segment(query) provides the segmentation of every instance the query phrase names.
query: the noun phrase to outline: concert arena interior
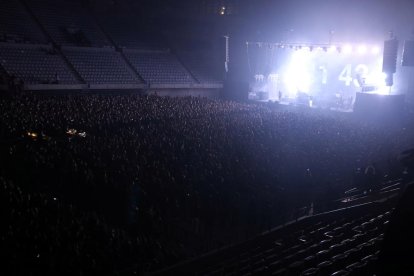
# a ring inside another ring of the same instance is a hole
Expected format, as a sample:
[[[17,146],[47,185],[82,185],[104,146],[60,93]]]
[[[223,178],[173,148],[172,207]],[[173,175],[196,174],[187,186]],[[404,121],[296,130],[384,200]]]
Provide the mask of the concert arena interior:
[[[350,275],[385,276],[414,275],[414,69],[414,0],[45,0],[0,0],[0,202],[1,210],[0,243],[0,275],[267,275],[290,276],[300,275],[335,276]]]

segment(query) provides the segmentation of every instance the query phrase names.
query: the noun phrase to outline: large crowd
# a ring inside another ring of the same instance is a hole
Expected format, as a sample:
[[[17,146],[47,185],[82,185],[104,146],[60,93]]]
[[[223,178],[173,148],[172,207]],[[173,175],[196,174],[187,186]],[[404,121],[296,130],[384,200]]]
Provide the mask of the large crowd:
[[[297,211],[312,205],[323,210],[331,200],[339,197],[344,190],[352,186],[353,170],[371,165],[383,173],[393,167],[397,154],[410,145],[410,130],[402,124],[387,127],[372,125],[355,120],[348,114],[334,114],[323,111],[284,108],[271,104],[249,104],[193,97],[178,98],[131,95],[88,95],[44,96],[21,95],[17,98],[0,97],[0,171],[3,209],[7,214],[1,232],[1,255],[10,264],[5,268],[13,270],[58,272],[69,271],[73,275],[113,273],[133,264],[139,265],[139,270],[154,270],[208,250],[233,242],[239,241],[294,218]],[[386,160],[387,167],[374,164],[376,160]]]

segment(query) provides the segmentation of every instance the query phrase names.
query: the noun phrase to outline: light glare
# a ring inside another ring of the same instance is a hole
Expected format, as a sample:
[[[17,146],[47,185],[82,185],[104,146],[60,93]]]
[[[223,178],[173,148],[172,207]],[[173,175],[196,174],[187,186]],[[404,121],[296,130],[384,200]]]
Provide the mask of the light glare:
[[[358,52],[360,54],[365,54],[367,51],[367,47],[363,45],[361,45],[360,47],[359,45]]]
[[[343,52],[346,54],[348,54],[352,52],[352,50],[353,50],[351,45],[345,45],[343,49]]]
[[[307,52],[302,51],[298,51],[293,53],[288,67],[284,75],[284,82],[287,89],[288,97],[292,98],[295,97],[297,92],[303,92],[308,93],[310,90],[312,79],[311,75],[307,69],[310,65],[311,57]]]

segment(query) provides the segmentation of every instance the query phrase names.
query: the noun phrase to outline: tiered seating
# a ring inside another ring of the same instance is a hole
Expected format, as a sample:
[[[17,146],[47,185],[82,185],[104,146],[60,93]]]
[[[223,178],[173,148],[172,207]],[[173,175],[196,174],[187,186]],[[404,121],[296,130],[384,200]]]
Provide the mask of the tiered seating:
[[[120,15],[115,17],[107,16],[102,21],[102,25],[105,30],[112,39],[119,47],[124,48],[137,49],[164,50],[168,48],[162,40],[156,31],[152,31],[148,30],[150,27],[142,27],[140,23],[134,18],[123,15],[124,16]],[[137,26],[141,26],[138,29]],[[144,32],[143,29],[147,30]]]
[[[125,55],[141,76],[145,81],[150,83],[181,84],[194,83],[195,81],[174,55],[168,52],[146,52],[129,50],[125,50]]]
[[[28,13],[18,0],[8,0],[6,1],[0,1],[0,41],[26,42],[39,43],[44,43],[46,40],[41,31],[30,18]]]
[[[111,45],[108,41],[95,22],[91,18],[83,7],[77,1],[66,1],[62,0],[58,1],[38,0],[34,1],[28,1],[33,12],[56,43],[62,45],[85,46],[98,46]]]
[[[18,44],[0,43],[0,64],[10,76],[14,75],[16,77],[23,80],[27,84],[51,83],[68,84],[73,84],[77,83],[76,77],[71,72],[60,55],[53,51],[51,47],[44,45],[26,45]]]
[[[77,48],[72,47],[68,48],[63,48],[64,53],[77,71],[87,83],[96,84],[133,84],[140,83],[139,78],[133,74],[132,69],[131,71],[126,67],[128,66],[122,58],[119,53],[109,48]]]
[[[198,275],[323,275],[368,275],[374,270],[387,224],[393,209],[385,211],[373,212],[360,217],[339,216],[337,220],[327,220],[322,217],[319,221],[310,224],[300,223],[295,224],[281,236],[275,236],[269,239],[265,239],[249,245],[248,250],[229,251],[214,261],[192,266],[191,269]],[[185,272],[187,268],[184,264],[184,268],[176,268],[159,273]]]
[[[219,65],[214,63],[213,56],[207,56],[206,53],[194,52],[180,52],[179,56],[180,56],[183,62],[187,67],[193,74],[196,79],[201,83],[218,83],[222,82],[223,78],[220,74]]]

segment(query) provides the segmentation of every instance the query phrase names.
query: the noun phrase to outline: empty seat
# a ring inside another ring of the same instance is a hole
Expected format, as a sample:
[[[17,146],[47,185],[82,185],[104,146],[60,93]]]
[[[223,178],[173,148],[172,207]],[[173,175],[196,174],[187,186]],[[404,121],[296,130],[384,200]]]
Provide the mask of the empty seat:
[[[195,83],[194,79],[182,65],[174,55],[168,52],[148,52],[125,50],[124,52],[126,57],[146,82],[153,84],[188,84]]]
[[[304,230],[287,231],[285,235],[278,236],[276,242],[274,236],[268,243],[260,242],[266,246],[253,246],[244,262],[241,261],[235,270],[240,266],[240,270],[236,273],[237,275],[251,273],[257,275],[268,275],[274,273],[287,276],[296,275],[367,275],[376,269],[376,264],[380,248],[380,244],[384,236],[384,229],[377,226],[371,227],[369,226],[378,220],[371,220],[377,217],[376,215],[365,215],[360,218],[354,218],[352,222],[343,222],[346,220],[340,220],[332,222],[328,224],[322,222],[305,228],[314,234],[304,235]],[[378,232],[375,237],[371,237],[368,232],[374,229]],[[232,268],[228,268],[222,271],[224,275],[230,272]],[[311,236],[312,244],[310,241],[302,242],[301,238],[309,240]],[[333,243],[335,236],[338,236],[338,241]],[[352,228],[357,229],[362,231],[353,231]],[[370,224],[363,224],[368,221]]]
[[[73,84],[78,83],[78,81],[61,56],[53,50],[50,46],[44,45],[28,45],[4,43],[0,45],[0,63],[9,75],[13,75],[18,78],[22,79],[27,84],[52,83],[67,84]]]
[[[303,264],[307,267],[311,267],[316,266],[317,262],[316,256],[312,255],[309,256],[305,258],[304,259],[305,264]]]
[[[319,251],[316,255],[316,259],[317,258],[319,262],[323,261],[327,259],[330,253],[330,251],[328,250],[323,250]]]
[[[270,270],[276,270],[280,268],[283,263],[281,260],[276,260],[278,261],[275,261],[269,264],[268,266]]]
[[[296,259],[302,259],[309,254],[309,251],[307,249],[304,249],[297,251],[294,257]]]
[[[307,249],[307,253],[310,254],[314,254],[318,252],[320,248],[319,244],[314,244],[310,246]]]
[[[340,244],[335,244],[331,246],[329,247],[331,248],[329,248],[332,255],[335,255],[341,253],[339,252],[343,252],[345,247],[344,244],[338,243]]]
[[[374,261],[375,261],[379,258],[375,255],[368,255],[364,257],[361,260],[362,263],[368,263]]]
[[[317,268],[310,268],[306,270],[301,273],[300,275],[305,276],[307,276],[318,275],[319,271],[319,269]]]
[[[351,274],[347,271],[345,270],[340,270],[338,271],[337,271],[331,274],[331,276],[346,276]]]
[[[284,268],[280,268],[282,269],[279,269],[275,271],[272,272],[271,275],[276,276],[281,276],[286,275],[287,271],[288,270]]]
[[[274,253],[275,254],[273,254],[266,256],[265,260],[267,264],[268,262],[269,264],[275,261],[279,260],[279,255]]]
[[[139,77],[135,75],[128,67],[128,66],[124,61],[119,53],[112,49],[104,48],[86,48],[64,47],[63,51],[65,55],[76,70],[87,83],[94,84],[135,84],[140,83]]]
[[[292,263],[288,266],[288,269],[289,275],[297,275],[303,270],[305,263],[304,261],[296,261]]]
[[[183,62],[186,66],[193,74],[198,81],[202,83],[217,83],[222,82],[223,78],[223,70],[214,53],[210,52],[203,52],[199,51],[195,52],[185,52],[181,51],[178,54]]]
[[[317,267],[319,269],[319,273],[322,275],[328,275],[335,271],[334,270],[333,263],[330,261],[325,261],[318,264]]]
[[[339,268],[343,268],[347,265],[345,264],[349,264],[348,255],[343,253],[336,255],[331,258],[331,260],[335,265],[335,266]]]
[[[355,262],[345,268],[353,274],[351,275],[363,275],[363,273],[366,267],[366,264],[358,262]]]
[[[330,239],[325,239],[319,242],[319,246],[322,248],[329,248],[329,245],[330,247],[333,243],[334,242]]]
[[[356,262],[360,260],[363,255],[363,250],[362,252],[361,248],[353,248],[349,250],[344,253],[348,255],[348,259],[352,264],[352,262]]]

